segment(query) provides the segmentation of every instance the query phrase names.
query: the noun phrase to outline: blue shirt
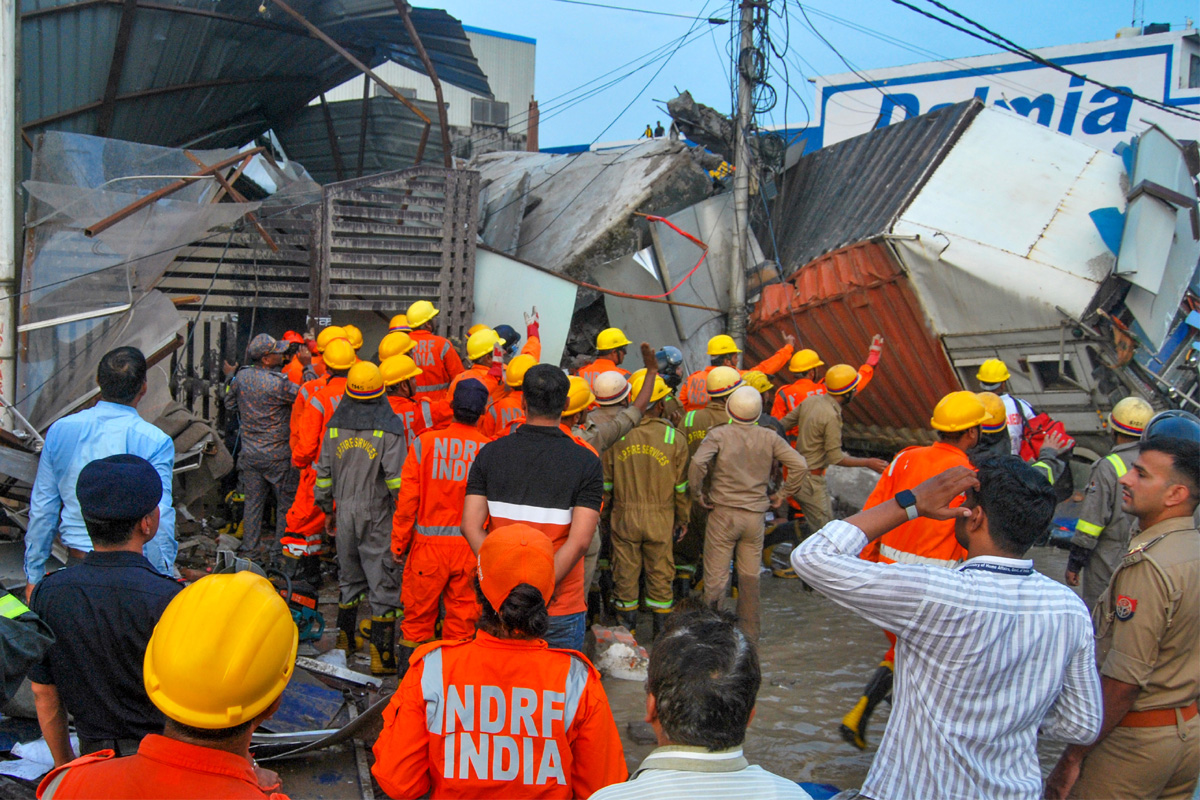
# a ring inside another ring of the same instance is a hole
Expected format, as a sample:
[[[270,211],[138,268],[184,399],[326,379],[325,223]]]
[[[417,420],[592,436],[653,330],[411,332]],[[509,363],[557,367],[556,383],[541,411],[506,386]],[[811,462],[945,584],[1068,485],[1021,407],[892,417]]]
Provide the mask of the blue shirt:
[[[29,524],[25,537],[25,571],[28,583],[37,584],[45,575],[45,566],[56,533],[67,547],[89,552],[94,548],[80,511],[75,489],[79,473],[91,461],[119,454],[130,454],[143,457],[153,465],[162,479],[164,491],[159,505],[160,521],[157,534],[142,550],[154,569],[165,575],[172,575],[178,547],[175,537],[175,513],[172,503],[172,478],[175,452],[173,440],[164,432],[141,418],[133,407],[102,401],[95,406],[55,421],[47,433],[32,491]]]

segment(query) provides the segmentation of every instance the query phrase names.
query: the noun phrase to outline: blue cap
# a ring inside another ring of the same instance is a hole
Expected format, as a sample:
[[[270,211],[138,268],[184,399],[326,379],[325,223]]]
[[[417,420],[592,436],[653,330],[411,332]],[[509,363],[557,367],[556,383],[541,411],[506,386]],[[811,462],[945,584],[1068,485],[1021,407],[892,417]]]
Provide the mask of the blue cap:
[[[510,348],[520,341],[521,335],[513,328],[506,324],[502,324],[495,327],[494,330],[504,342],[506,347]]]
[[[456,386],[451,403],[452,410],[461,411],[474,415],[481,415],[486,408],[489,397],[488,391],[484,384],[474,378],[461,380]]]
[[[159,503],[163,494],[163,484],[158,472],[146,459],[134,455],[120,454],[92,461],[81,470],[77,479],[76,494],[83,518],[98,521],[137,521],[150,514]]]

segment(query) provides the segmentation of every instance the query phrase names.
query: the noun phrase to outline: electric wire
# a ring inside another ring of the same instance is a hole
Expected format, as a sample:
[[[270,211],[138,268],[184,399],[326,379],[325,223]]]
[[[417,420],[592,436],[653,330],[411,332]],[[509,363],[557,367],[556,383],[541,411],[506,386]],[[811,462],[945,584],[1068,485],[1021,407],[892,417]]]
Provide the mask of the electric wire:
[[[703,20],[714,26],[728,24],[729,20],[715,17],[695,17],[683,14],[650,10],[641,8],[609,5],[581,0],[554,0],[554,2],[612,10],[617,10],[666,17],[693,20]]]

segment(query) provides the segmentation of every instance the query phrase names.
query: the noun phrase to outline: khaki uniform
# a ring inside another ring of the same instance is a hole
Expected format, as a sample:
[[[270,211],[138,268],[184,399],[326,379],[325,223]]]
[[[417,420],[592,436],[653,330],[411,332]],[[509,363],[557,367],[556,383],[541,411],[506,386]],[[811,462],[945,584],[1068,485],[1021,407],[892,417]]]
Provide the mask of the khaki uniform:
[[[795,448],[808,464],[810,470],[795,497],[801,507],[810,530],[814,533],[832,520],[832,510],[825,477],[826,468],[842,461],[847,456],[842,449],[842,404],[834,397],[824,393],[809,397],[780,420],[784,430],[798,429]]]
[[[678,575],[685,583],[697,580],[697,571],[702,559],[702,551],[709,512],[698,503],[693,503],[687,533],[681,541],[674,544],[674,559]],[[686,412],[683,417],[681,430],[686,438],[689,453],[693,456],[703,442],[710,429],[716,426],[728,424],[729,417],[723,399],[709,401],[703,408]]]
[[[1118,567],[1092,616],[1098,637],[1096,651],[1101,676],[1141,687],[1128,715],[1086,757],[1071,796],[1078,798],[1191,798],[1200,770],[1200,715],[1183,720],[1184,710],[1194,714],[1200,687],[1200,534],[1191,517],[1169,519],[1133,536],[1129,553]],[[1166,709],[1167,724],[1153,724],[1143,712]]]
[[[1092,467],[1071,545],[1091,552],[1085,563],[1081,583],[1081,595],[1089,610],[1093,610],[1102,592],[1106,589],[1113,573],[1127,551],[1137,519],[1121,510],[1122,491],[1118,481],[1131,467],[1139,452],[1139,442],[1131,442],[1114,447],[1112,453],[1096,462]]]
[[[729,585],[729,566],[735,555],[739,586],[737,612],[742,629],[752,640],[757,640],[760,628],[759,571],[762,556],[765,512],[769,509],[768,484],[774,464],[780,462],[789,470],[783,491],[787,495],[796,495],[807,473],[807,464],[784,440],[771,430],[753,425],[727,424],[712,428],[693,457],[688,475],[690,490],[696,501],[706,496],[714,509],[709,515],[704,544],[705,603],[715,606],[724,597]]]
[[[687,525],[691,505],[687,490],[689,452],[683,436],[666,421],[658,418],[647,418],[602,456],[606,496],[611,499],[612,559],[615,587],[614,606],[618,612],[637,611],[639,606],[639,578],[645,574],[646,603],[655,612],[669,611],[673,605],[672,583],[675,573],[672,545],[674,527]]]

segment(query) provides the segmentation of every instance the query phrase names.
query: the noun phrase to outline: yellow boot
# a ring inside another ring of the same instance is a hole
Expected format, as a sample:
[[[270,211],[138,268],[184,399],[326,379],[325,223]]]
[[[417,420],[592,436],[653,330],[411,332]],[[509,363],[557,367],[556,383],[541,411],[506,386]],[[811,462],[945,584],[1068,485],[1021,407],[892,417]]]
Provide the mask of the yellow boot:
[[[847,742],[862,750],[867,747],[866,732],[868,721],[878,703],[890,696],[893,682],[893,662],[885,661],[879,666],[853,709],[844,716],[840,726],[840,733]]]

